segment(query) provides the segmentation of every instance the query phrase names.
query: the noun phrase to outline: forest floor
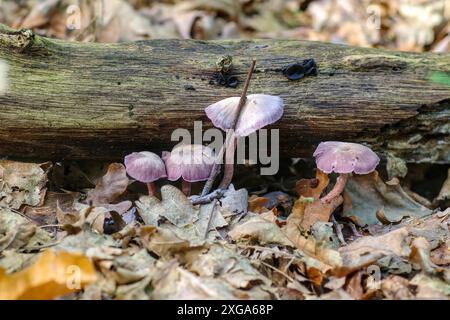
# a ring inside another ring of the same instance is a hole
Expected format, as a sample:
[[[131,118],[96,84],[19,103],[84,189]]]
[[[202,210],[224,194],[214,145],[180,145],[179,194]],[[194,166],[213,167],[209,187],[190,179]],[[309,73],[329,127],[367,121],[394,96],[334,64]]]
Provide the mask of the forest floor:
[[[320,200],[336,182],[335,174],[328,175],[317,169],[312,159],[281,159],[281,171],[275,176],[260,176],[257,165],[237,165],[234,181],[217,204],[192,205],[190,199],[182,193],[180,184],[162,180],[157,183],[158,197],[147,196],[145,185],[130,178],[123,163],[75,162],[37,163],[0,160],[0,299],[361,299],[412,299],[416,298],[449,299],[450,293],[450,167],[442,164],[409,164],[404,175],[399,176],[387,171],[384,160],[373,173],[351,176],[342,195],[327,204]],[[31,28],[38,34],[73,41],[117,42],[161,38],[225,39],[232,38],[288,38],[337,42],[360,46],[389,48],[395,50],[448,52],[450,48],[450,7],[439,1],[419,1],[416,5],[406,1],[293,1],[289,0],[263,1],[202,0],[178,1],[112,0],[102,6],[102,0],[1,1],[0,22],[15,28]],[[192,194],[201,192],[201,182],[193,185]]]

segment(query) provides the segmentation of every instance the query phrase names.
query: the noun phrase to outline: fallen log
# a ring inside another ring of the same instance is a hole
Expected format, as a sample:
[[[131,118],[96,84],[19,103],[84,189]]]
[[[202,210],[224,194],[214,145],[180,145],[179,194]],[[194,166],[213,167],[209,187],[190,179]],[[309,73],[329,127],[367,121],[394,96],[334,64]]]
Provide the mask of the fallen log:
[[[9,91],[0,97],[0,155],[4,157],[23,158],[64,159],[119,159],[131,151],[168,149],[175,144],[170,141],[171,132],[178,127],[192,130],[195,119],[203,121],[205,130],[211,126],[203,111],[206,106],[223,98],[240,95],[247,68],[252,58],[257,59],[257,67],[248,92],[281,95],[286,106],[283,118],[271,128],[280,128],[280,145],[283,156],[309,157],[317,143],[324,140],[341,140],[367,143],[385,156],[391,154],[410,162],[450,163],[450,86],[439,78],[448,78],[450,73],[450,54],[414,53],[393,52],[325,43],[289,40],[192,41],[188,40],[156,40],[117,44],[76,43],[44,38],[25,30],[16,31],[0,25],[0,58],[9,65]],[[288,80],[281,71],[287,65],[308,58],[314,58],[318,66],[318,75],[295,81]],[[217,81],[218,74],[216,60],[226,54],[233,56],[233,66],[230,72],[239,82],[236,88],[225,87]]]

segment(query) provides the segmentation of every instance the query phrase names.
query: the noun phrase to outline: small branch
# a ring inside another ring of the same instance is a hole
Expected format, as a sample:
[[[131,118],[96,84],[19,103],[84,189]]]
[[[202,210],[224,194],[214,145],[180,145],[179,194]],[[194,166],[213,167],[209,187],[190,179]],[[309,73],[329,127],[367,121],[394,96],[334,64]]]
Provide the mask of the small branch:
[[[211,174],[205,185],[203,190],[201,196],[206,196],[211,189],[217,176],[220,171],[220,164],[218,163],[223,157],[224,152],[226,151],[230,142],[234,140],[233,133],[236,127],[236,125],[239,119],[242,108],[245,104],[247,97],[247,93],[249,86],[254,70],[257,61],[253,59],[250,68],[249,68],[247,76],[241,96],[231,128],[228,130],[227,135],[226,143],[222,147],[219,153],[216,158]],[[225,185],[226,180],[225,183],[221,183],[221,186]],[[225,188],[229,187],[226,184]],[[223,173],[226,175],[229,173]]]
[[[226,190],[218,189],[216,190],[203,196],[197,197],[191,197],[191,202],[193,205],[202,204],[207,204],[214,200],[215,199],[219,199],[224,195],[224,191]]]
[[[342,246],[348,245],[347,244],[345,240],[342,232],[342,228],[340,224],[337,221],[334,216],[335,215],[331,215],[331,220],[335,227],[335,230],[338,238]]]

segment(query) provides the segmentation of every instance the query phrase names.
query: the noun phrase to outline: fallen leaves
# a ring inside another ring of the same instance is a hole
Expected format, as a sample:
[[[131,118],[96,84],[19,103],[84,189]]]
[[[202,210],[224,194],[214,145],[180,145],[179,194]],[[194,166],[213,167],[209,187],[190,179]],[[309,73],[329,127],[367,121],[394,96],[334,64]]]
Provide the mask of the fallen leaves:
[[[401,228],[377,237],[369,236],[364,237],[357,240],[347,246],[343,247],[339,250],[341,254],[343,263],[341,268],[336,273],[348,273],[373,263],[385,256],[390,255],[394,255],[402,257],[408,257],[410,250],[406,239],[409,233],[406,228]]]
[[[405,217],[423,217],[431,214],[431,210],[414,201],[401,187],[398,180],[392,180],[388,183],[384,183],[376,171],[366,175],[354,175],[348,179],[345,190],[343,215],[352,218],[353,221],[360,226],[377,224],[381,219],[383,223],[393,223],[401,221]]]
[[[105,175],[100,178],[97,182],[95,188],[88,193],[87,198],[87,202],[92,201],[94,205],[100,206],[109,204],[116,200],[119,196],[125,192],[129,183],[129,179],[128,179],[124,165],[117,163],[113,163],[109,165],[109,166]]]
[[[264,245],[269,244],[278,244],[286,246],[292,246],[292,243],[275,223],[264,219],[259,216],[255,215],[255,216],[249,218],[249,219],[234,227],[228,234],[233,240],[242,242],[257,243]]]
[[[48,172],[52,166],[50,162],[40,164],[17,162],[6,160],[0,160],[0,205],[14,209],[18,209],[23,205],[37,206],[43,203],[47,189],[45,188],[48,178],[47,179]]]
[[[295,189],[298,197],[289,215],[292,196],[283,192],[273,191],[261,197],[249,197],[246,189],[236,189],[232,186],[225,192],[225,196],[214,204],[193,205],[180,190],[171,185],[161,186],[161,199],[134,194],[121,164],[113,163],[106,168],[102,166],[94,170],[95,188],[76,193],[61,189],[44,193],[37,206],[22,203],[19,210],[5,207],[0,212],[0,287],[20,283],[15,290],[8,290],[7,299],[33,298],[54,299],[70,294],[71,299],[248,299],[380,299],[447,298],[450,275],[449,268],[449,210],[431,212],[418,204],[403,191],[395,179],[385,184],[377,175],[355,176],[345,196],[344,212],[350,208],[355,220],[373,219],[360,236],[349,237],[348,245],[341,246],[330,219],[332,213],[339,219],[342,196],[328,206],[321,203],[320,199],[329,184],[328,176],[317,170],[315,179],[299,179]],[[47,187],[45,170],[39,171],[37,165],[26,164],[33,174],[7,181],[23,181],[36,185],[40,195]],[[49,275],[48,268],[69,268],[67,275],[59,272]],[[81,268],[87,273],[85,277],[75,272]],[[18,172],[10,172],[8,177],[18,176]],[[81,285],[73,287],[74,279]],[[24,168],[14,163],[13,168]]]
[[[176,226],[180,228],[193,223],[196,219],[198,215],[191,203],[183,193],[178,189],[169,185],[161,187],[161,200],[154,197],[142,197],[137,205],[139,213],[146,224],[156,225],[159,218],[164,218]]]
[[[322,192],[325,190],[329,183],[328,175],[318,169],[316,171],[316,178],[312,179],[302,179],[298,181],[295,188],[299,198],[294,205],[294,210],[293,215],[301,217],[300,226],[305,230],[309,230],[315,223],[320,221],[324,222],[328,222],[331,215],[337,207],[341,205],[343,200],[341,196],[335,198],[329,203],[322,203],[320,199]],[[310,198],[313,200],[309,202],[303,201],[306,198]]]
[[[48,233],[36,227],[36,225],[25,217],[7,209],[0,209],[0,251],[11,249],[20,249],[24,250],[28,248],[38,247],[46,244],[50,242],[51,238]]]
[[[11,274],[6,274],[4,270],[0,269],[0,299],[4,300],[21,299],[54,299],[70,293],[78,291],[88,284],[96,281],[96,276],[94,267],[89,259],[82,255],[64,252],[62,251],[56,252],[48,250],[43,252],[35,263],[31,266],[21,271]]]

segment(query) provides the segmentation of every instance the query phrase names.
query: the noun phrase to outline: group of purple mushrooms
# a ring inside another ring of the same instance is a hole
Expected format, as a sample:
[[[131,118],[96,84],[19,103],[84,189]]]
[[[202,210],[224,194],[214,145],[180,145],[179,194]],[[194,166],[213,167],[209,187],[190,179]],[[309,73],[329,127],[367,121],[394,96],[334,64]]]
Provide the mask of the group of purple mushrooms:
[[[227,190],[233,175],[234,161],[234,152],[238,138],[247,136],[260,129],[279,120],[283,116],[284,107],[283,100],[277,96],[261,94],[253,94],[247,96],[240,107],[241,97],[233,97],[222,100],[209,106],[204,110],[214,126],[230,133],[222,151],[217,154],[210,148],[199,144],[187,145],[178,145],[170,152],[163,152],[161,157],[154,153],[146,151],[132,153],[126,156],[124,161],[128,175],[137,180],[147,184],[149,196],[156,196],[156,192],[154,182],[159,179],[166,178],[171,181],[182,179],[182,191],[186,196],[190,196],[192,183],[209,180],[216,174],[225,154],[223,178],[217,190]],[[343,192],[348,178],[352,173],[361,175],[373,172],[381,159],[369,148],[361,144],[335,141],[327,141],[319,144],[313,155],[318,169],[327,174],[334,173],[338,174],[335,185],[330,192],[321,198],[322,202],[329,203]],[[203,188],[202,196],[207,195],[212,184],[210,182],[208,187]]]

